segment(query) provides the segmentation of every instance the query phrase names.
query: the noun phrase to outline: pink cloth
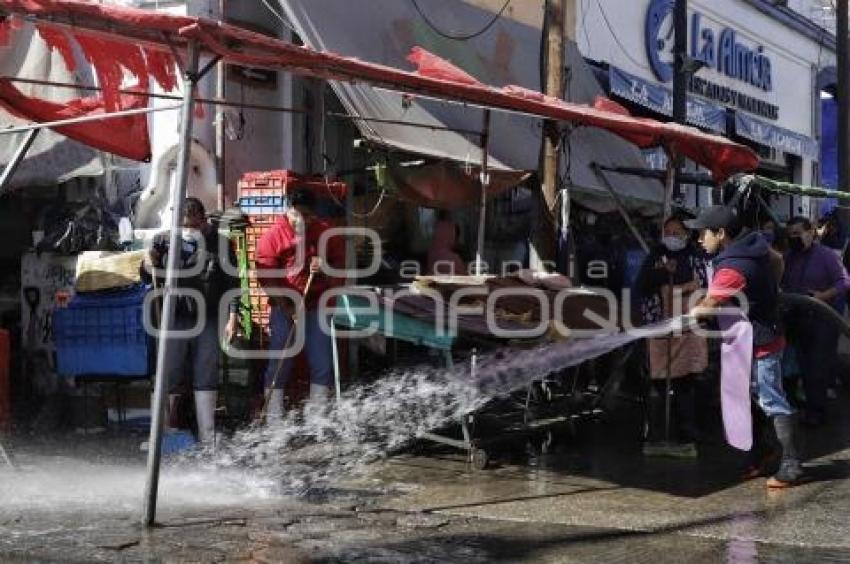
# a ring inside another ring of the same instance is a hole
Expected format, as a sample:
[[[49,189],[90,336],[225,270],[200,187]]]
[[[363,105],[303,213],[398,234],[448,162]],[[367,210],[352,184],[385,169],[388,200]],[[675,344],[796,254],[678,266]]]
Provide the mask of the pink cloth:
[[[721,403],[723,423],[727,442],[737,449],[748,451],[752,448],[753,436],[750,390],[753,358],[753,331],[751,323],[741,314],[727,314],[717,317],[723,335],[721,343]]]
[[[650,364],[650,378],[662,380],[666,378],[668,363],[668,348],[670,353],[670,377],[674,379],[703,372],[707,368],[708,362],[708,350],[707,343],[704,337],[691,333],[686,333],[681,336],[648,340],[648,348]]]
[[[466,265],[460,256],[453,250],[456,243],[457,233],[457,225],[450,221],[441,220],[436,222],[427,260],[427,272],[432,275],[468,275]],[[441,263],[435,268],[436,263]]]

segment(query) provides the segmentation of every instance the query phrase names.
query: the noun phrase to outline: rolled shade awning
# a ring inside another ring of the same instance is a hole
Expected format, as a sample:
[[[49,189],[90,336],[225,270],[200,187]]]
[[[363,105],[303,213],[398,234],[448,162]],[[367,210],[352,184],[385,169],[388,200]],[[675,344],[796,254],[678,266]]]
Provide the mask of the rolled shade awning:
[[[741,112],[735,111],[735,134],[765,146],[774,148],[784,152],[805,158],[818,159],[820,150],[818,141],[807,136],[763,121]]]
[[[672,117],[673,95],[672,91],[660,85],[650,82],[610,65],[608,75],[611,93],[618,97],[632,102],[658,113]],[[689,96],[687,100],[687,120],[689,124],[714,131],[724,135],[727,131],[726,108]]]
[[[850,202],[850,192],[840,191],[821,187],[782,182],[756,175],[743,175],[737,179],[738,183],[742,185],[750,184],[775,193],[796,196],[805,196],[817,198],[834,199],[845,202]]]

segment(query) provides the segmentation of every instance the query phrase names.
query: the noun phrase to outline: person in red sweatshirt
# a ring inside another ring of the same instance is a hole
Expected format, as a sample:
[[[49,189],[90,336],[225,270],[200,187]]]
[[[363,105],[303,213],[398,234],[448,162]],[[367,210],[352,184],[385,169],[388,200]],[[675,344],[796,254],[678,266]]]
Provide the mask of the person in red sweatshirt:
[[[345,265],[345,249],[343,237],[337,236],[328,237],[324,249],[318,248],[322,234],[332,227],[331,222],[316,215],[316,199],[312,191],[297,188],[289,197],[287,213],[257,242],[256,261],[259,282],[270,293],[270,350],[282,351],[289,341],[289,334],[294,326],[293,319],[299,305],[290,298],[273,295],[274,290],[287,289],[301,295],[304,303],[304,311],[299,313],[298,324],[304,324],[299,330],[304,332],[304,345],[310,370],[310,400],[323,401],[329,397],[333,377],[331,336],[322,328],[321,318],[330,315],[326,308],[334,306],[322,297],[326,291],[341,284],[343,280],[328,276],[326,266],[341,270]],[[265,388],[268,396],[267,417],[278,420],[283,414],[283,391],[292,369],[294,354],[281,361],[274,358],[270,359],[265,375]],[[313,280],[308,290],[307,283],[312,272]],[[289,347],[298,340],[293,337]]]

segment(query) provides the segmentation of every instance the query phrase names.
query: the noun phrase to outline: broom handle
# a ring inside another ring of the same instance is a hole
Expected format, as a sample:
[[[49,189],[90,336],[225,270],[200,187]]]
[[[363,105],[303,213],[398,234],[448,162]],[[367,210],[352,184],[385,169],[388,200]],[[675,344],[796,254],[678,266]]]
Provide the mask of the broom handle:
[[[280,358],[278,362],[271,384],[265,391],[263,406],[260,415],[261,422],[265,420],[266,414],[271,396],[272,392],[276,385],[284,364],[287,358]],[[306,284],[304,292],[301,297],[302,310],[306,309],[306,298],[309,292],[316,273],[311,270]],[[294,336],[298,318],[293,315],[293,322],[291,325],[283,350],[288,349]]]

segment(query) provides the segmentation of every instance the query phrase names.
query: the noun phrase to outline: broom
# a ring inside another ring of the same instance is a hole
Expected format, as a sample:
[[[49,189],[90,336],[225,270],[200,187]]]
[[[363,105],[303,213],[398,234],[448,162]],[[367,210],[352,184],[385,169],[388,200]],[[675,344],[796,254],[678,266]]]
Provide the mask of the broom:
[[[671,439],[672,397],[672,354],[673,334],[666,335],[666,364],[664,410],[665,414],[664,421],[664,441],[647,443],[643,446],[643,455],[651,457],[690,458],[696,455],[693,450],[685,446],[673,443]],[[668,282],[672,295],[673,281],[673,274],[668,272]]]
[[[282,371],[284,363],[288,358],[279,358],[271,384],[265,391],[263,405],[259,418],[261,422],[265,422],[268,407],[271,397],[273,389],[275,388]],[[307,280],[304,291],[301,297],[301,309],[303,310],[306,306],[306,298],[310,290],[316,272],[311,271]],[[296,326],[298,322],[297,316],[293,315],[292,323],[285,343],[282,350],[288,349],[295,334]]]
[[[11,470],[16,471],[19,469],[15,463],[13,459],[7,450],[0,441],[0,458],[8,465]]]

